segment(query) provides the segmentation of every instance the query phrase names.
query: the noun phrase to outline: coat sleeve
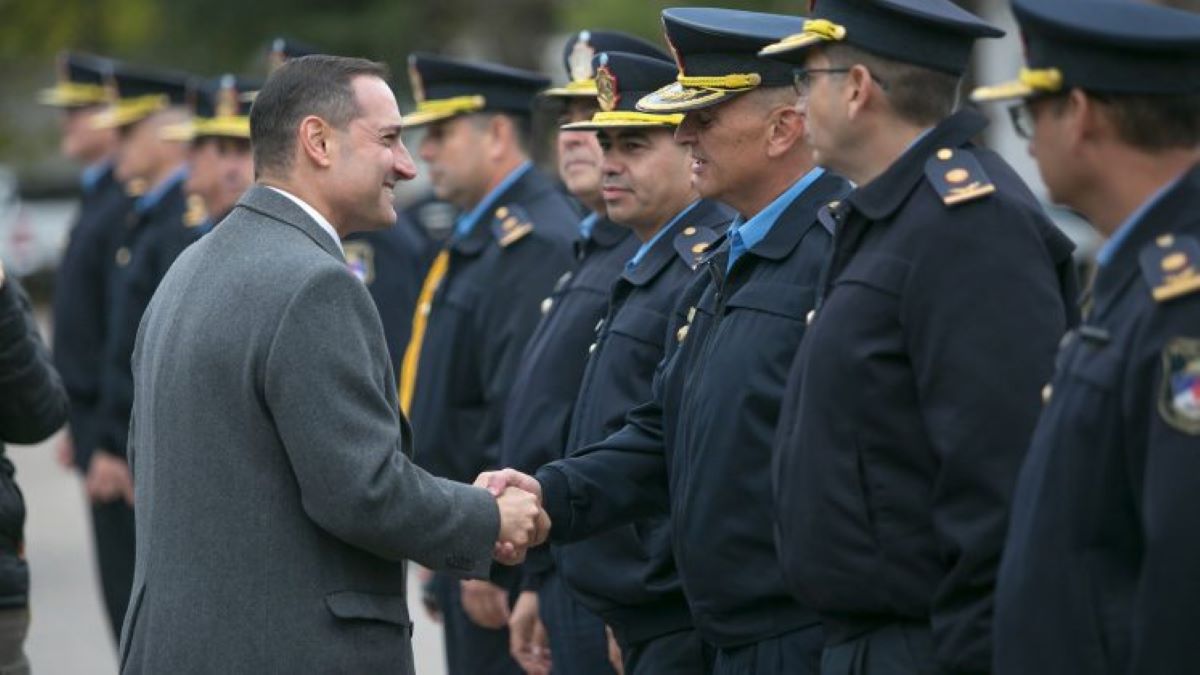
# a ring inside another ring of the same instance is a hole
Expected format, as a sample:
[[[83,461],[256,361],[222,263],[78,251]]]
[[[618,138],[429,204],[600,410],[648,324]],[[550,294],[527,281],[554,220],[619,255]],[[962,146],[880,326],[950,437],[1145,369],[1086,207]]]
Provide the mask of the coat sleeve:
[[[492,497],[484,490],[434,477],[412,463],[403,446],[409,441],[402,431],[383,333],[367,290],[345,270],[327,267],[308,279],[294,294],[271,341],[264,364],[263,396],[296,476],[305,512],[318,526],[347,543],[388,559],[411,559],[430,568],[485,578],[499,529],[499,512]]]
[[[65,390],[58,374],[52,366],[43,341],[38,331],[30,303],[17,281],[10,278],[0,283],[0,441],[27,444],[39,442],[50,436],[64,424],[67,418],[68,402]]]
[[[1171,301],[1158,312],[1139,342],[1147,346],[1141,362],[1140,385],[1123,398],[1136,411],[1128,417],[1146,422],[1135,427],[1144,442],[1132,442],[1127,462],[1132,467],[1132,493],[1141,497],[1138,507],[1142,529],[1142,556],[1133,598],[1132,637],[1133,657],[1129,673],[1150,674],[1179,672],[1180,665],[1200,660],[1200,643],[1196,640],[1194,627],[1200,624],[1200,543],[1196,536],[1196,513],[1200,506],[1200,422],[1178,409],[1170,379],[1172,375],[1187,377],[1189,368],[1200,366],[1200,296]]]
[[[543,489],[543,506],[552,520],[551,538],[558,543],[577,541],[643,518],[669,513],[667,460],[664,449],[661,395],[665,360],[658,368],[655,378],[653,399],[632,409],[627,416],[625,426],[603,441],[573,453],[570,457],[546,465],[535,474]]]
[[[955,207],[953,213],[939,214],[913,261],[899,316],[912,364],[922,421],[938,463],[931,496],[933,523],[947,573],[935,590],[930,612],[936,658],[942,669],[951,672],[985,672],[990,668],[993,594],[1015,480],[1041,409],[1040,389],[1050,378],[1057,345],[1065,330],[1066,313],[1056,272],[1032,221],[1035,216],[996,197]]]

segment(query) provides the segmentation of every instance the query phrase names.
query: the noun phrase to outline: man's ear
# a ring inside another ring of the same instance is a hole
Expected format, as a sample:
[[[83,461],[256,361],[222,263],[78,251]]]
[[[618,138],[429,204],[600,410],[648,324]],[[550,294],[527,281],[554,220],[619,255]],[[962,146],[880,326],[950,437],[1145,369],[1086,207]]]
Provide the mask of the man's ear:
[[[798,101],[790,105],[780,105],[770,112],[767,142],[767,156],[773,159],[789,153],[795,145],[803,141],[805,126],[805,116],[801,111]]]
[[[492,115],[491,119],[487,119],[487,127],[485,131],[488,160],[499,161],[509,151],[509,147],[514,141],[512,137],[516,130],[512,129],[512,120],[506,115]]]
[[[331,163],[332,149],[332,128],[320,117],[309,115],[300,122],[298,133],[298,142],[305,156],[316,165],[323,168],[329,167]]]
[[[877,97],[881,97],[883,93],[867,68],[860,63],[851,67],[845,76],[845,86],[841,93],[845,100],[847,116],[852,120],[870,105],[875,105],[883,100],[876,101]]]
[[[1064,118],[1062,128],[1065,138],[1071,148],[1078,148],[1086,144],[1113,138],[1118,132],[1111,118],[1097,100],[1088,96],[1082,89],[1075,88],[1071,90],[1065,101],[1058,103],[1060,107],[1048,112]]]

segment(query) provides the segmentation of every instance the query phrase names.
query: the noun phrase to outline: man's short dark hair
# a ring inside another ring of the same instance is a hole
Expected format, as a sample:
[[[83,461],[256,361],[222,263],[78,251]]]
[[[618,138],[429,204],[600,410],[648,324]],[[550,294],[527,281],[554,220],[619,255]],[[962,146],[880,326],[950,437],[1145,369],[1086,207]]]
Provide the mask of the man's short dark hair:
[[[250,112],[250,123],[256,176],[267,172],[282,173],[290,170],[295,148],[296,127],[302,119],[310,115],[320,117],[335,128],[342,129],[361,114],[351,83],[354,78],[362,76],[377,77],[386,81],[389,77],[388,68],[383,64],[363,59],[325,55],[311,55],[289,60],[270,76],[256,97]]]
[[[1089,97],[1101,103],[1101,108],[1111,121],[1122,141],[1143,151],[1155,152],[1176,149],[1193,149],[1200,145],[1200,95],[1194,94],[1164,95],[1112,95],[1087,92]]]
[[[826,48],[826,54],[833,67],[865,66],[876,80],[881,83],[890,106],[897,116],[908,123],[919,126],[932,126],[952,114],[957,107],[961,78],[957,75],[883,57],[849,45],[837,44]]]
[[[502,116],[508,118],[513,125],[516,144],[523,153],[527,154],[531,152],[533,129],[532,119],[530,115],[501,112],[481,112],[470,115],[473,124],[479,129],[485,129],[493,117]]]

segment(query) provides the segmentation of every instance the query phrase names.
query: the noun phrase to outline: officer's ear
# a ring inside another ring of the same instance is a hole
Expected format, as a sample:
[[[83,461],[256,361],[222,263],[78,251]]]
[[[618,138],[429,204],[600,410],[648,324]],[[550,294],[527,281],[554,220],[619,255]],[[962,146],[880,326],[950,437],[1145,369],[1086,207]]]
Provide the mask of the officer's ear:
[[[789,153],[796,144],[803,141],[805,126],[805,118],[799,106],[799,100],[789,89],[784,95],[776,94],[775,104],[770,113],[768,121],[767,140],[767,153],[769,158],[776,158]]]
[[[885,102],[884,92],[867,67],[861,64],[856,64],[850,68],[845,77],[845,87],[840,91],[845,101],[848,119],[853,119],[868,107],[874,108]]]
[[[298,131],[298,145],[305,156],[316,165],[322,168],[328,168],[331,163],[332,150],[331,145],[333,138],[332,129],[324,119],[314,115],[310,115],[301,120]]]
[[[489,116],[485,129],[485,134],[487,138],[488,155],[490,159],[499,160],[510,152],[513,146],[517,144],[516,133],[513,120],[509,116],[501,114],[494,114]]]

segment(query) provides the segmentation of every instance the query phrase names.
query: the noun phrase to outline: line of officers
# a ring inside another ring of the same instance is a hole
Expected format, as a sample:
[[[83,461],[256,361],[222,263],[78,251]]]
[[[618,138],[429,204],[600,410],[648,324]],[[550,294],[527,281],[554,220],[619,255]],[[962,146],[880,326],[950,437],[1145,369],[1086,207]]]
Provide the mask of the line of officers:
[[[420,465],[442,477],[538,491],[552,522],[550,541],[515,569],[497,567],[489,581],[429,576],[424,603],[444,624],[450,673],[1021,673],[1186,672],[1200,661],[1200,546],[1193,514],[1200,453],[1200,16],[1132,0],[1013,0],[1028,62],[1013,82],[975,89],[975,101],[1013,100],[1011,120],[1029,144],[1053,200],[1077,210],[1107,239],[1085,298],[1077,290],[1070,244],[1005,160],[974,142],[987,120],[958,99],[974,42],[1004,33],[947,0],[819,0],[804,17],[687,7],[661,13],[669,55],[656,45],[610,31],[580,31],[564,47],[568,84],[505,66],[414,53],[408,64],[417,107],[403,121],[424,131],[419,144],[436,196],[459,212],[445,243],[409,251],[407,304],[376,295],[382,315],[399,307],[407,322],[390,346]],[[60,328],[106,306],[105,352],[77,363],[127,369],[136,320],[169,259],[143,280],[136,262],[153,241],[176,251],[192,237],[179,208],[118,248],[105,301],[55,313]],[[556,106],[559,184],[531,164],[531,111]],[[119,461],[123,426],[72,420],[76,442]],[[135,219],[162,202],[164,168],[132,206]],[[383,278],[385,259],[374,254],[350,259],[365,279]],[[203,116],[197,109],[190,153],[198,157]],[[103,115],[134,103],[120,96]]]

